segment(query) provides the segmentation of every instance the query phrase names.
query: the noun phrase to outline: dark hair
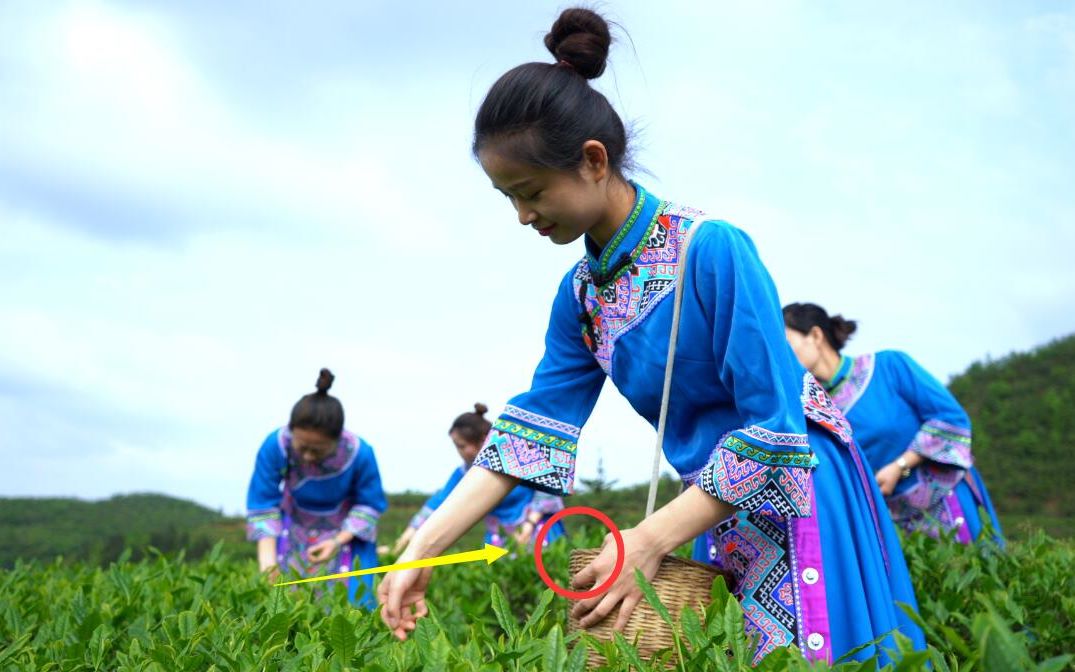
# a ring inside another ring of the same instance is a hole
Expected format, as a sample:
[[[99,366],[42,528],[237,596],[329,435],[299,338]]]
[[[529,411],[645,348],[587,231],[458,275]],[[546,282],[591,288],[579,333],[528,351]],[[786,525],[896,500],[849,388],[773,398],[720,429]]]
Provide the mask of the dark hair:
[[[491,428],[491,424],[484,416],[489,408],[481,403],[474,403],[474,412],[467,412],[460,415],[454,420],[448,434],[458,432],[463,439],[469,443],[476,444],[483,443]]]
[[[544,44],[558,61],[554,63],[532,62],[517,66],[500,77],[488,93],[477,113],[472,150],[475,156],[491,142],[497,142],[499,150],[514,159],[535,166],[565,170],[577,168],[582,160],[581,147],[588,140],[598,140],[606,147],[610,168],[622,177],[627,155],[627,134],[624,124],[604,95],[592,88],[587,81],[603,74],[612,40],[608,24],[599,14],[587,9],[573,8],[563,11],[544,39]]]
[[[321,368],[316,385],[316,392],[304,396],[293,406],[288,427],[293,430],[297,428],[315,430],[335,439],[341,436],[344,424],[344,412],[341,402],[335,397],[328,395],[328,391],[331,387],[335,377],[327,368]]]
[[[830,346],[837,352],[841,351],[857,328],[857,322],[853,320],[848,320],[839,315],[830,316],[822,307],[812,303],[793,303],[783,307],[783,314],[786,327],[793,329],[806,335],[815,325],[820,328]]]

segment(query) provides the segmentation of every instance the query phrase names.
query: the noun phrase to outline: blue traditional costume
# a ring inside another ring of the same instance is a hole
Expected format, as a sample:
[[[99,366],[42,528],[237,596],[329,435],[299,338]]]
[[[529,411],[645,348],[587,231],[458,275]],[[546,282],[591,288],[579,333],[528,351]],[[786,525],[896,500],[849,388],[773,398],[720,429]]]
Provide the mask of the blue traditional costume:
[[[511,490],[507,496],[485,517],[486,534],[484,542],[498,546],[504,546],[507,539],[525,522],[532,512],[541,514],[541,519],[534,527],[530,541],[536,540],[537,535],[549,517],[563,508],[562,499],[520,484]],[[409,527],[416,529],[420,527],[436,509],[440,507],[462,479],[467,469],[464,464],[455,469],[443,487],[429,498],[410,522]],[[564,535],[564,529],[559,520],[547,533],[546,544]]]
[[[576,447],[581,428],[591,413],[607,376],[637,412],[657,426],[676,284],[682,282],[683,301],[664,445],[665,456],[685,482],[740,509],[714,529],[716,557],[706,559],[732,571],[750,632],[759,637],[758,658],[778,647],[797,644],[809,658],[833,660],[898,628],[923,648],[923,633],[899,610],[896,601],[917,605],[896,532],[845,419],[818,383],[799,364],[786,341],[778,294],[749,237],[726,222],[706,220],[697,210],[670,205],[636,185],[637,195],[633,210],[603,251],[587,238],[587,255],[563,279],[553,305],[544,354],[528,391],[513,398],[497,420],[474,464],[519,478],[529,485],[561,496],[572,493]],[[693,237],[681,278],[680,253],[689,229]],[[871,645],[854,657],[862,660],[880,651]],[[890,636],[881,646],[893,647]]]
[[[377,566],[376,539],[377,521],[388,507],[372,447],[359,437],[345,430],[340,437],[335,452],[317,464],[304,461],[293,451],[291,431],[285,427],[270,433],[259,450],[247,497],[247,538],[253,540],[269,537],[277,537],[277,559],[281,570],[295,569],[303,576],[338,573]],[[335,557],[318,567],[308,560],[307,549],[329,539],[342,530],[350,531],[356,538],[341,547]],[[358,605],[372,609],[376,607],[372,576],[348,578],[349,598]],[[366,586],[362,595],[356,595],[360,580]]]
[[[886,499],[895,523],[908,530],[922,530],[935,535],[938,529],[954,531],[957,541],[968,544],[978,538],[983,528],[979,507],[987,512],[997,539],[1001,541],[999,521],[978,470],[973,466],[970,420],[953,395],[938,381],[906,354],[895,351],[884,351],[855,358],[843,356],[835,377],[826,386],[835,402],[852,424],[856,438],[874,471],[890,464],[909,449],[926,459],[897,484],[895,492]]]

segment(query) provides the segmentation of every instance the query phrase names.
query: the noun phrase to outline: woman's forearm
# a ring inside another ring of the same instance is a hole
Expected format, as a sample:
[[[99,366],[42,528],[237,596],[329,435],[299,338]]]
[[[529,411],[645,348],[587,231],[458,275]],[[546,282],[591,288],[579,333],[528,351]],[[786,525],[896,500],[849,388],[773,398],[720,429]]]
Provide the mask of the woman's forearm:
[[[400,559],[405,560],[433,557],[441,553],[456,541],[496,506],[519,482],[515,478],[479,467],[472,467],[448,497],[419,528]]]
[[[642,522],[637,529],[644,531],[659,552],[663,554],[670,553],[680,546],[736,513],[736,507],[710,496],[696,485],[689,488]]]
[[[263,571],[277,564],[277,537],[264,537],[257,540],[257,553],[259,570]]]

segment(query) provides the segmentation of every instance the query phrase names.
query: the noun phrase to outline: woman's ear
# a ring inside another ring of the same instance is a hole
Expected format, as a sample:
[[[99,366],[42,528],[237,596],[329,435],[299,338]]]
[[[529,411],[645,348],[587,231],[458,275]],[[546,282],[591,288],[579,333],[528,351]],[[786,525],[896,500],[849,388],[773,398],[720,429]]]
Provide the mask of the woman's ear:
[[[820,327],[815,325],[810,330],[808,336],[815,346],[819,348],[825,343],[825,337],[823,332]]]
[[[599,141],[590,139],[583,143],[582,150],[582,159],[579,170],[581,177],[586,180],[596,183],[605,179],[609,174],[608,154],[605,146]]]

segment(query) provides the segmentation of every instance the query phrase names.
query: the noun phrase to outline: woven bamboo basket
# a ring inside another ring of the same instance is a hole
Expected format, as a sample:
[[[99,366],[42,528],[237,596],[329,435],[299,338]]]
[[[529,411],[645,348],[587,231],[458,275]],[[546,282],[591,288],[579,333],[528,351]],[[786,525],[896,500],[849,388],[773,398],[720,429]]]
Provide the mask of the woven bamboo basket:
[[[732,574],[709,565],[668,555],[662,560],[657,573],[651,582],[655,592],[676,622],[685,606],[696,610],[701,618],[705,608],[711,602],[711,586],[717,576],[724,575],[727,585],[732,586]],[[673,647],[674,641],[670,627],[644,598],[636,607],[629,618],[622,634],[629,643],[637,640],[637,648],[644,657],[648,657],[658,650]],[[598,556],[600,549],[575,549],[570,553],[569,572],[572,578]],[[618,605],[605,619],[584,631],[601,640],[611,641],[613,637],[613,628],[620,610]],[[590,668],[604,663],[603,657],[591,651],[589,658]],[[580,631],[579,622],[573,616],[569,616],[569,632]]]

